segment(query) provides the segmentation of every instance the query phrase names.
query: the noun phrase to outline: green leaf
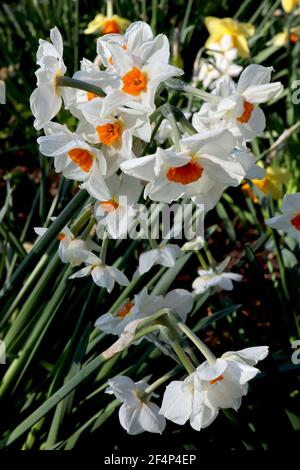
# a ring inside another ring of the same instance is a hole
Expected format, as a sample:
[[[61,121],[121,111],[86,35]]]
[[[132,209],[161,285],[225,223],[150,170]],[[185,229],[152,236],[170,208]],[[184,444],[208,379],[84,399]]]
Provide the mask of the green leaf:
[[[243,305],[239,304],[235,304],[237,305],[232,305],[221,310],[209,316],[207,316],[203,318],[197,323],[193,329],[193,332],[197,333],[199,331],[204,329],[223,318],[237,311]]]

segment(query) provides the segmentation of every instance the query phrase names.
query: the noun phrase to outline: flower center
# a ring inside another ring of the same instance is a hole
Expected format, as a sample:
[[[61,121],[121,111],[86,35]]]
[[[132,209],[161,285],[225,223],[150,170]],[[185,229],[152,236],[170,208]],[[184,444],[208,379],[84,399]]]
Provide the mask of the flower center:
[[[134,304],[132,302],[128,302],[122,306],[116,313],[116,316],[120,318],[123,318],[127,316],[130,312]]]
[[[249,183],[244,183],[241,187],[242,191],[243,191],[251,198],[254,203],[258,203],[259,201],[254,192],[252,188]]]
[[[122,90],[126,93],[137,96],[144,90],[147,88],[147,79],[146,75],[141,72],[138,68],[134,67],[129,71],[129,72],[122,77],[123,85],[123,86]]]
[[[290,41],[293,43],[297,43],[298,39],[298,38],[297,34],[293,33],[291,33],[290,36]]]
[[[62,232],[58,234],[57,239],[58,240],[60,241],[64,239],[66,236],[63,232]]]
[[[122,132],[121,126],[120,122],[117,121],[113,123],[108,123],[104,125],[95,127],[98,134],[101,143],[107,145],[111,145],[115,143],[119,138]]]
[[[99,202],[99,204],[105,212],[110,213],[117,209],[119,206],[119,204],[114,200],[112,199],[110,200]]]
[[[244,100],[243,107],[244,105],[244,110],[242,114],[237,119],[238,122],[242,123],[246,123],[250,120],[254,106],[252,103],[245,101]]]
[[[78,148],[74,148],[68,152],[68,155],[71,160],[80,167],[83,171],[87,172],[91,169],[93,162],[93,158],[92,154],[88,151],[84,149]]]
[[[178,167],[170,167],[167,172],[167,179],[170,181],[183,184],[189,184],[194,182],[201,178],[204,168],[196,162],[192,160],[184,166]]]
[[[291,223],[295,228],[295,229],[300,231],[300,213],[299,213],[291,219]]]
[[[90,101],[95,98],[99,96],[91,92],[87,92],[86,97],[87,95],[87,100]]]
[[[221,375],[219,376],[209,382],[213,385],[220,381],[221,381],[225,378],[223,377],[225,376]]]
[[[60,92],[59,89],[60,87],[59,82],[59,78],[62,77],[63,74],[61,68],[58,68],[55,72],[52,82],[53,90],[55,96],[60,96]]]
[[[104,25],[102,29],[102,34],[114,34],[112,33],[120,34],[121,31],[120,30],[118,23],[114,20],[107,20]]]

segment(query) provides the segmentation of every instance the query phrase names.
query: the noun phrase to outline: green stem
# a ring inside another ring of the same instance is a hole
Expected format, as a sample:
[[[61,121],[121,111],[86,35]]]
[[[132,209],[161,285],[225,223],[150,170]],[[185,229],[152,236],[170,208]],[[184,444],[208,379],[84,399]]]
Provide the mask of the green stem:
[[[30,288],[33,288],[33,285],[36,281],[37,276],[41,276],[41,272],[45,269],[45,266],[49,258],[48,254],[44,254],[36,265],[24,284],[9,306],[3,317],[1,318],[0,327],[3,327],[12,313],[15,311],[18,305]],[[4,311],[7,309],[5,307]]]
[[[39,204],[39,213],[41,225],[43,226],[46,218],[46,178],[47,180],[46,163],[45,158],[39,152],[39,160],[41,176],[40,183],[40,189],[39,193],[40,197]]]
[[[158,324],[153,325],[147,326],[147,327],[142,329],[135,334],[133,339],[132,342],[134,342],[144,337],[145,336],[150,334],[153,333],[161,332],[163,327],[164,328],[165,328]]]
[[[152,30],[154,35],[156,34],[156,30],[157,16],[157,12],[158,4],[157,0],[152,0],[152,6],[151,11],[152,9],[151,27]]]
[[[77,89],[92,93],[98,96],[102,97],[106,96],[102,89],[96,86],[86,82],[69,77],[63,76],[61,76],[56,78],[56,86],[63,87],[68,87]]]
[[[210,364],[214,364],[216,360],[216,358],[209,348],[191,331],[189,327],[180,321],[177,325],[180,330],[191,340],[207,360]]]
[[[109,240],[107,229],[105,229],[105,230],[102,241],[101,249],[100,254],[100,258],[105,265],[106,258],[107,252],[107,251]]]
[[[21,263],[11,278],[4,286],[0,292],[0,301],[4,301],[7,297],[25,277],[31,270],[35,263],[39,261],[40,257],[48,247],[53,240],[69,221],[71,217],[75,214],[87,198],[88,194],[84,191],[79,191],[65,208],[47,231],[33,247],[31,251]]]
[[[39,407],[9,434],[10,435],[0,442],[0,449],[10,445],[14,442],[28,430],[60,402],[77,387],[84,382],[100,368],[101,364],[105,362],[105,358],[100,354],[86,366],[81,369],[75,376],[64,385],[45,402]]]
[[[170,345],[178,357],[182,364],[185,368],[187,370],[188,374],[192,374],[195,370],[195,368],[191,361],[187,355],[177,341],[169,341]]]
[[[211,253],[207,242],[204,242],[204,243],[203,247],[207,257],[208,261],[211,266],[215,265],[215,261]]]
[[[210,102],[213,103],[219,103],[221,99],[221,98],[217,96],[194,87],[190,85],[189,85],[183,81],[175,78],[171,79],[169,79],[165,82],[164,82],[167,87],[185,93],[195,96],[196,96],[204,101]]]
[[[162,116],[159,116],[157,123],[156,123],[151,135],[151,138],[149,143],[147,143],[143,151],[142,156],[148,155],[147,154],[150,148],[153,143],[155,137],[161,125],[163,118]]]
[[[165,104],[165,105],[162,109],[162,113],[167,120],[169,121],[172,129],[172,137],[177,151],[180,152],[181,148],[180,144],[181,134],[176,120],[173,112],[172,111],[171,107],[169,104]]]
[[[50,250],[40,258],[33,271],[24,284],[18,295],[9,308],[5,316],[6,317],[15,310],[24,296],[31,286],[33,286],[29,296],[24,303],[18,315],[8,331],[6,337],[6,342],[7,348],[11,345],[14,340],[27,323],[30,318],[34,315],[36,308],[44,291],[48,288],[49,282],[51,282],[58,267],[61,262],[57,254],[53,255]],[[90,216],[90,209],[88,207],[77,219],[72,226],[71,229],[75,235],[76,235]],[[48,264],[41,275],[41,271],[48,260]],[[51,230],[51,226],[46,233]]]
[[[57,288],[50,301],[45,308],[42,315],[38,320],[34,328],[19,355],[11,364],[2,380],[0,391],[1,400],[9,391],[13,393],[19,385],[22,378],[27,371],[29,366],[32,365],[32,359],[37,352],[43,338],[47,331],[47,327],[53,317],[58,312],[58,307],[62,302],[67,292],[68,286],[68,279],[72,271],[72,267],[67,267],[61,280],[58,288]]]
[[[113,16],[113,0],[107,0],[107,4],[106,13],[107,18],[109,18]]]
[[[87,226],[84,231],[80,236],[81,239],[85,240],[89,236],[91,231],[95,225],[95,220],[93,216],[92,216]]]
[[[148,239],[152,250],[153,249],[158,249],[159,247],[159,246],[155,239],[153,239],[149,237],[149,239]]]
[[[186,28],[188,24],[188,22],[192,7],[193,3],[193,0],[188,0],[187,7],[186,5],[185,13],[183,21],[181,28],[181,42],[183,42],[184,37]]]
[[[79,31],[79,0],[75,0],[75,10],[74,14],[75,18],[74,31],[74,38],[73,36],[74,42],[74,73],[77,71],[78,67],[78,57]]]
[[[197,250],[195,252],[198,258],[202,268],[205,270],[209,269],[208,268],[208,265],[205,260],[201,252]]]

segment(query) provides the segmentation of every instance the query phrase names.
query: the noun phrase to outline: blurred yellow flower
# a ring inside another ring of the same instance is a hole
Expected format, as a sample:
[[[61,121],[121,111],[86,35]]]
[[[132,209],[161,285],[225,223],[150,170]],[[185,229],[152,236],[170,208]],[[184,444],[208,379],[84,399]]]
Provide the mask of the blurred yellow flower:
[[[213,44],[220,44],[224,36],[230,37],[231,41],[231,47],[237,49],[241,57],[245,57],[249,56],[249,49],[247,39],[255,34],[255,27],[249,23],[241,23],[236,21],[231,18],[227,18],[205,17],[205,25],[210,35],[205,44],[206,47],[209,48],[213,46]]]
[[[268,167],[266,170],[266,176],[262,180],[258,180],[254,179],[252,181],[260,191],[267,195],[271,194],[274,199],[278,199],[282,197],[283,193],[283,185],[288,183],[292,175],[287,169],[281,168],[276,168]]]
[[[274,36],[267,44],[268,45],[274,45],[278,47],[286,46],[288,44],[288,40],[290,40],[290,42],[295,43],[298,41],[300,34],[300,27],[295,27],[291,29],[289,34],[288,31],[284,31]]]
[[[296,6],[300,4],[300,0],[281,0],[282,7],[285,12],[287,13],[291,13],[296,7]]]
[[[129,20],[118,16],[119,15],[106,16],[102,14],[97,14],[95,18],[89,23],[87,28],[84,31],[85,34],[89,34],[98,33],[103,35],[108,34],[114,33],[119,34],[121,33],[129,26],[130,22]]]

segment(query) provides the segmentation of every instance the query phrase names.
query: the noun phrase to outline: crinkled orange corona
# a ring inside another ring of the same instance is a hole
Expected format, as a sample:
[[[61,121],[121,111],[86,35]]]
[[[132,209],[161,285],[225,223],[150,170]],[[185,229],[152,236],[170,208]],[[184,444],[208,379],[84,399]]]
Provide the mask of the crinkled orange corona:
[[[107,20],[104,25],[102,29],[102,33],[103,35],[108,34],[120,34],[121,32],[120,28],[118,24],[115,20]]]
[[[245,101],[244,104],[244,110],[242,115],[237,118],[237,121],[241,123],[246,123],[250,120],[254,106],[252,103]]]
[[[115,200],[111,199],[112,200],[103,201],[99,202],[99,204],[105,212],[110,213],[117,209],[119,206],[119,205]]]
[[[116,316],[123,318],[127,316],[132,308],[134,304],[130,302],[128,302],[122,306],[116,313]]]
[[[68,155],[71,160],[80,167],[83,171],[87,172],[91,169],[93,162],[93,158],[90,152],[85,149],[78,148],[74,148],[68,152]]]
[[[291,223],[296,229],[300,231],[300,213],[299,213],[291,219]]]
[[[192,161],[181,167],[173,167],[169,168],[166,175],[168,180],[174,182],[184,184],[189,184],[194,182],[200,179],[202,175],[203,171],[203,167],[196,162]]]
[[[137,96],[144,90],[146,89],[147,85],[147,79],[146,75],[141,72],[137,67],[133,67],[129,72],[122,77],[123,84],[123,88],[122,89],[125,93]]]
[[[111,145],[115,143],[119,138],[122,132],[121,125],[118,121],[116,121],[112,123],[108,123],[101,126],[96,126],[96,130],[98,134],[100,142],[106,145]]]
[[[91,92],[87,92],[87,100],[90,101],[95,98],[98,97],[99,97],[99,96]]]
[[[211,384],[215,384],[219,381],[221,381],[225,378],[223,377],[225,376],[221,375],[216,378],[210,381]]]
[[[294,33],[291,33],[290,36],[290,41],[293,43],[297,43],[298,39],[298,35]]]

